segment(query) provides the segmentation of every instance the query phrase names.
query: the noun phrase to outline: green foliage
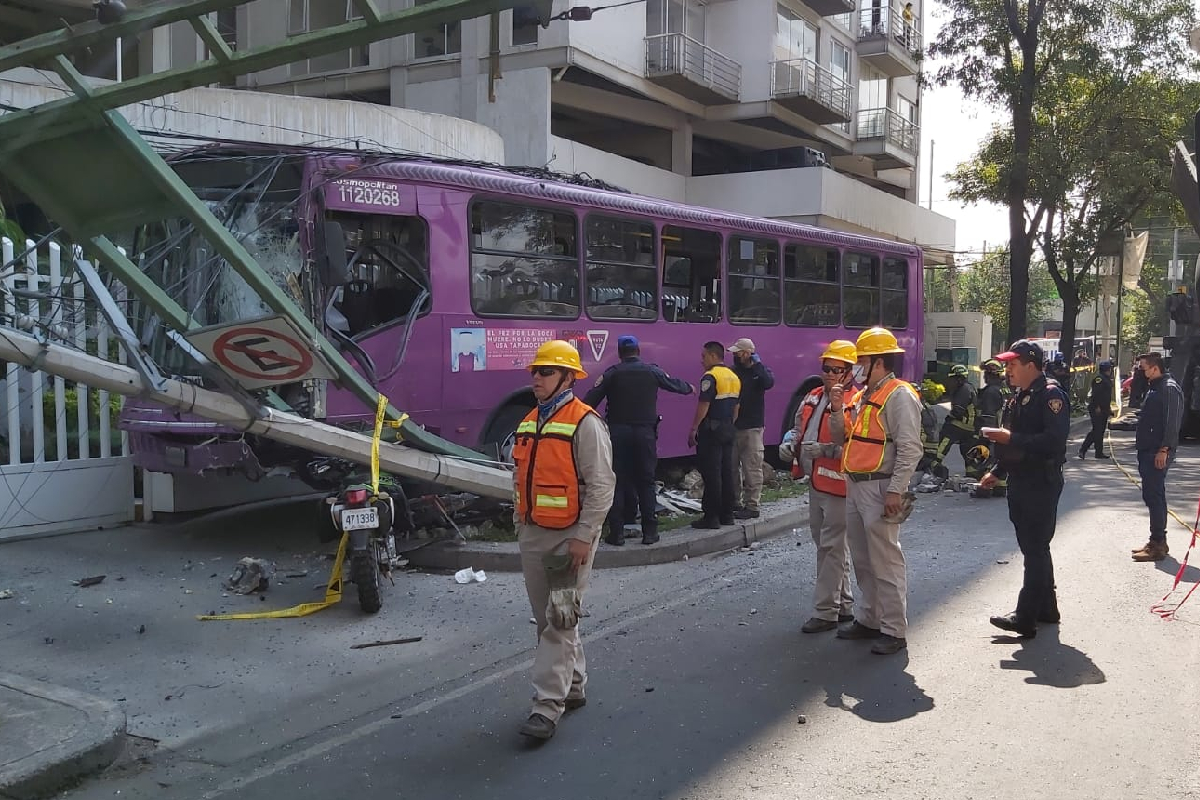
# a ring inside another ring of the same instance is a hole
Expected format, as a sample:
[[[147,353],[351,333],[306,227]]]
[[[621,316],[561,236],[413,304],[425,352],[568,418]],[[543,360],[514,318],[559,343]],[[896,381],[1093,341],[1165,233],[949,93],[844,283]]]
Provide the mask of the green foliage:
[[[957,83],[966,95],[1007,111],[1008,117],[981,146],[976,158],[953,172],[954,196],[966,202],[993,201],[1009,207],[1012,292],[1008,309],[1014,333],[1025,333],[1033,248],[1039,236],[1050,240],[1049,267],[1070,311],[1077,306],[1088,256],[1064,264],[1056,243],[1070,239],[1076,254],[1096,239],[1097,229],[1116,224],[1146,200],[1140,183],[1153,174],[1145,162],[1166,156],[1153,132],[1171,127],[1172,111],[1161,90],[1195,63],[1186,39],[1195,22],[1190,0],[1052,0],[937,0],[948,18],[929,51],[938,64],[932,73],[935,83]],[[1085,180],[1089,176],[1106,190],[1100,193]]]
[[[8,238],[14,243],[14,247],[17,252],[23,251],[26,238],[25,234],[15,220],[9,219],[2,201],[0,201],[0,238]]]
[[[958,270],[956,274],[960,310],[984,313],[992,318],[994,341],[1005,343],[1020,337],[1010,331],[1010,311],[1011,289],[1007,250],[1000,248],[990,252],[978,263]],[[1026,308],[1027,318],[1037,320],[1043,319],[1058,297],[1054,282],[1043,264],[1037,263],[1030,271],[1030,282]],[[926,281],[926,291],[933,301],[933,311],[951,311],[947,278],[940,270],[936,281]]]
[[[925,378],[921,383],[922,393],[922,399],[929,404],[936,404],[945,393],[945,387],[941,384],[929,378]]]

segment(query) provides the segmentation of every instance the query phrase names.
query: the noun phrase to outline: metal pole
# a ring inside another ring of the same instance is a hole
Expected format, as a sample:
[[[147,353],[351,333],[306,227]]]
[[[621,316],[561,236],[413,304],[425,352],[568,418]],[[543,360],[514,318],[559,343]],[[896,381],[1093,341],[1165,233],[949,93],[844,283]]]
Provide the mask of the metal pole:
[[[1171,264],[1169,272],[1169,277],[1170,292],[1174,293],[1180,284],[1182,279],[1182,271],[1179,264],[1179,227],[1175,227],[1173,234],[1173,240]],[[1169,333],[1173,338],[1176,334],[1176,323],[1173,319],[1169,319]],[[1181,269],[1178,279],[1174,276],[1177,269]]]
[[[117,37],[116,42],[116,71],[115,78],[118,83],[123,82],[123,70],[122,47],[123,41],[122,37]]]
[[[159,387],[151,386],[133,368],[83,353],[73,348],[46,342],[16,330],[6,329],[0,340],[0,359],[105,390],[131,396],[143,396],[154,401],[290,445],[367,465],[371,463],[372,437],[273,409],[263,409],[261,417],[255,418],[235,398],[188,383],[165,378]],[[512,474],[505,469],[462,459],[435,455],[400,445],[383,443],[379,447],[379,464],[385,472],[437,483],[484,496],[505,500],[512,497]]]
[[[928,208],[932,211],[934,174],[934,158],[935,140],[931,139],[930,143],[929,166],[929,191],[927,201]]]
[[[1123,289],[1124,259],[1124,251],[1125,253],[1124,240],[1122,243],[1119,259],[1117,295],[1116,318],[1116,331],[1115,335],[1116,353],[1116,360],[1119,365],[1122,353],[1121,349],[1122,343],[1122,311]]]

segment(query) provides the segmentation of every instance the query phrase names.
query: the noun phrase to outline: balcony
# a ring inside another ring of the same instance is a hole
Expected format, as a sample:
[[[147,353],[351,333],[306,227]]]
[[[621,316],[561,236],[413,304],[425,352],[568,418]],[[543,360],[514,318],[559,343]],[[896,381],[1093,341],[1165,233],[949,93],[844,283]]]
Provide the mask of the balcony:
[[[857,119],[857,140],[853,150],[854,155],[869,157],[874,161],[877,170],[915,167],[920,142],[919,127],[891,109],[871,109],[859,111]]]
[[[836,124],[849,122],[851,118],[851,87],[809,59],[793,59],[774,62],[772,72],[772,97],[783,107],[819,124]]]
[[[874,6],[860,10],[857,52],[860,58],[892,78],[914,75],[918,74],[922,43],[921,32],[914,26],[904,21],[901,11],[880,6]]]
[[[650,81],[691,99],[707,104],[724,104],[738,101],[740,97],[741,65],[700,42],[679,32],[646,37],[646,76]]]
[[[834,16],[854,12],[856,7],[855,0],[804,0],[804,4],[821,16]]]

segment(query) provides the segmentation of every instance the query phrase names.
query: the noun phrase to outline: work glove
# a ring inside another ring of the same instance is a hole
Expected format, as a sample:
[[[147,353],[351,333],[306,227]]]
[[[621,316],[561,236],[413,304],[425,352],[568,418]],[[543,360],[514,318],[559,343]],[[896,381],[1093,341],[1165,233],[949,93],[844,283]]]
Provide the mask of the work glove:
[[[794,447],[797,437],[795,429],[786,433],[778,449],[780,459],[785,463],[791,463],[795,456]]]
[[[546,553],[542,559],[550,590],[548,603],[545,612],[549,624],[557,629],[568,630],[575,628],[582,614],[581,607],[581,595],[576,583],[576,574],[571,568],[571,557],[566,554]]]

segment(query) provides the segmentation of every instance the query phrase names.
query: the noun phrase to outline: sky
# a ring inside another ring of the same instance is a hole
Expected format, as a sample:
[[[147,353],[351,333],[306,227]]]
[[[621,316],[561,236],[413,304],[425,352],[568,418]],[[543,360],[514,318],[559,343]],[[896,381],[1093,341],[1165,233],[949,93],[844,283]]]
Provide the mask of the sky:
[[[961,163],[969,160],[993,125],[1002,120],[1002,113],[966,100],[956,84],[944,87],[927,88],[922,95],[922,102],[921,205],[928,207],[930,200],[930,174],[932,170],[932,211],[956,220],[956,249],[960,254],[957,259],[958,263],[969,263],[977,258],[985,242],[989,248],[1006,242],[1008,238],[1007,212],[1003,207],[985,203],[967,206],[948,198],[951,187],[945,176]],[[926,41],[933,41],[941,27],[939,16],[945,12],[934,3],[927,3],[925,13],[933,17],[925,19]]]
[[[957,259],[959,264],[969,263],[979,257],[985,243],[990,248],[1008,241],[1007,211],[1003,207],[990,204],[964,205],[949,198],[950,186],[945,176],[959,164],[970,159],[992,126],[1005,118],[1003,113],[966,100],[956,85],[924,90],[921,101],[922,105],[921,205],[928,207],[930,198],[929,183],[932,171],[932,211],[956,220],[956,249],[960,254]],[[939,4],[927,0],[925,7],[926,42],[935,39],[941,27],[941,16],[946,13]],[[1193,0],[1193,7],[1200,17],[1200,0]]]

